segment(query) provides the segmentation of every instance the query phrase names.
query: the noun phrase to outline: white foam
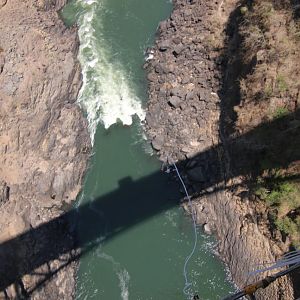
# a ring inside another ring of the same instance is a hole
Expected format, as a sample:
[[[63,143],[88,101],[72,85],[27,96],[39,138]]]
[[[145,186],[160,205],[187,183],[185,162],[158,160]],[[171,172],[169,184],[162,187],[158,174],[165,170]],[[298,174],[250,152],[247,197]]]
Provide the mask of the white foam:
[[[78,199],[78,200],[75,205],[75,209],[78,211],[79,211],[79,207],[80,207],[85,197],[84,192],[83,190]]]
[[[101,249],[97,249],[97,255],[98,257],[103,259],[112,263],[113,269],[116,273],[118,277],[119,281],[119,286],[121,290],[121,296],[123,300],[128,300],[129,298],[129,286],[130,276],[127,270],[122,268],[120,264],[121,263],[116,262],[113,257],[101,251]]]
[[[126,269],[124,269],[117,273],[118,274],[119,282],[119,286],[121,290],[121,296],[123,300],[128,300],[129,298],[129,292],[128,287],[130,278],[129,274]]]
[[[82,76],[83,84],[78,97],[78,102],[86,112],[89,125],[89,130],[93,144],[96,129],[99,122],[102,122],[106,129],[120,120],[125,125],[132,125],[132,116],[137,115],[141,121],[145,119],[145,113],[142,107],[141,102],[135,94],[134,89],[131,85],[130,78],[126,73],[121,63],[114,58],[110,52],[106,40],[101,34],[101,17],[96,15],[96,11],[101,9],[100,4],[95,1],[87,0],[82,4],[86,11],[79,19],[79,37],[81,43],[79,51],[79,58],[82,68]],[[93,25],[97,20],[97,38]]]
[[[90,5],[94,3],[97,3],[97,0],[83,0],[84,4],[86,4]]]

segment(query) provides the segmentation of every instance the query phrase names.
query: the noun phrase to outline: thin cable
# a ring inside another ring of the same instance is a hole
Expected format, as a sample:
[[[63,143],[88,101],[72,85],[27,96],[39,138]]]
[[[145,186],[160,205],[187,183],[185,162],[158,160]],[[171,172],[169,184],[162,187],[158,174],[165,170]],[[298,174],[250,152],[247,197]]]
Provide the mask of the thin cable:
[[[279,260],[271,266],[263,269],[254,271],[249,274],[251,275],[256,275],[256,274],[272,270],[284,267],[286,267],[293,264],[299,264],[300,262],[300,250],[295,250],[297,251],[292,251],[286,254]]]
[[[189,290],[191,287],[192,283],[188,279],[187,270],[187,266],[190,260],[194,254],[197,246],[198,238],[197,233],[196,218],[192,204],[191,199],[187,191],[186,187],[182,178],[177,168],[176,163],[172,162],[176,171],[178,177],[184,189],[186,195],[188,199],[189,205],[192,215],[193,222],[194,236],[194,243],[193,248],[190,254],[186,257],[183,270],[184,280],[185,278],[185,284],[183,289],[183,293],[187,296],[192,297],[193,293]]]

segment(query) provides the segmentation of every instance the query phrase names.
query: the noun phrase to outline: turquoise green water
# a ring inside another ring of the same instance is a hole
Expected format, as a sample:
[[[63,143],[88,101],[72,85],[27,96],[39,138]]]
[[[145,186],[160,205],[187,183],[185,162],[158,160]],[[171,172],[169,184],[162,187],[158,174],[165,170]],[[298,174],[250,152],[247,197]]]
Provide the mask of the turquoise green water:
[[[77,299],[102,299],[109,300],[126,299],[139,300],[156,299],[186,299],[182,291],[184,286],[183,267],[185,258],[190,252],[193,245],[193,230],[190,216],[186,216],[178,204],[178,187],[169,181],[168,177],[160,172],[160,163],[150,154],[151,150],[143,137],[140,121],[144,116],[144,107],[146,99],[146,87],[145,74],[141,67],[144,61],[144,50],[152,44],[158,22],[168,16],[171,10],[171,2],[164,0],[109,0],[87,1],[69,1],[62,14],[67,24],[78,22],[81,45],[79,56],[83,71],[83,86],[79,96],[79,102],[85,111],[89,121],[91,134],[94,138],[94,152],[86,178],[82,194],[78,200],[78,239],[85,253],[80,262],[77,281]],[[193,284],[192,291],[198,293],[201,299],[218,299],[232,291],[232,286],[227,280],[223,264],[212,254],[213,239],[206,236],[198,229],[199,240],[195,255],[188,266],[188,275]]]

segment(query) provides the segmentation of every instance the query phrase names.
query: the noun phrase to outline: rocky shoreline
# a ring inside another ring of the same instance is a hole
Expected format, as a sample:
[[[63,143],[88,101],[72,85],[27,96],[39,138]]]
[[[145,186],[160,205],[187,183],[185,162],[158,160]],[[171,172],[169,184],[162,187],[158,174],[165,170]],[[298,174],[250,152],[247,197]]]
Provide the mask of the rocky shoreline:
[[[77,58],[79,43],[76,28],[67,29],[56,13],[66,4],[66,0],[32,0],[28,1],[10,0],[1,0],[0,5],[0,150],[0,179],[1,183],[0,206],[0,242],[4,244],[8,241],[14,240],[22,233],[32,231],[67,211],[81,189],[91,146],[86,121],[80,109],[75,102],[81,85],[80,68]],[[34,255],[49,246],[49,253],[59,247],[57,234],[61,235],[65,244],[75,243],[66,226],[58,233],[56,228],[50,226],[47,230],[41,230],[31,243],[17,243],[13,251],[17,263],[20,258],[20,265],[16,264],[13,273],[17,267],[21,278],[17,282],[0,293],[0,299],[13,299],[30,295],[30,299],[72,299],[74,291],[75,279],[74,261],[69,264],[60,272],[59,270],[71,254],[64,254],[33,270],[22,260],[34,261]],[[38,284],[45,279],[48,284]],[[4,258],[8,253],[0,253]],[[28,275],[24,270],[32,270]],[[4,263],[2,259],[1,271]],[[11,275],[6,273],[7,278]]]
[[[161,161],[168,162],[177,161],[185,175],[185,181],[193,198],[198,222],[204,226],[205,231],[215,234],[218,240],[217,250],[221,258],[228,266],[235,283],[240,287],[257,279],[247,275],[261,264],[274,261],[289,249],[289,240],[283,241],[279,232],[275,233],[271,231],[266,206],[254,200],[244,183],[246,174],[242,167],[255,163],[252,156],[240,146],[248,136],[234,139],[227,134],[227,128],[223,128],[222,116],[226,115],[224,84],[226,65],[223,52],[226,47],[223,36],[223,28],[229,27],[228,19],[239,1],[230,1],[174,0],[174,9],[169,19],[160,23],[155,46],[150,51],[154,58],[144,65],[147,71],[149,84],[149,101],[146,119],[146,125],[149,138]],[[288,278],[282,278],[262,292],[257,293],[259,299],[294,299],[292,281]]]

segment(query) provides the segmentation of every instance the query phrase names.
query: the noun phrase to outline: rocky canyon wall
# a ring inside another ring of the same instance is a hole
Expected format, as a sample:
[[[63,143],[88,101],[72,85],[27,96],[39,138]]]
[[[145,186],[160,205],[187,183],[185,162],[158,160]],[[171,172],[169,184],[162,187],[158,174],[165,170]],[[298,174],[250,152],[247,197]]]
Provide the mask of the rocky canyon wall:
[[[254,282],[256,278],[249,276],[249,273],[264,264],[274,261],[289,249],[289,241],[283,242],[280,235],[276,238],[270,233],[267,209],[263,204],[253,200],[243,183],[255,160],[252,160],[255,155],[242,150],[238,146],[240,142],[247,143],[248,135],[234,138],[234,142],[230,141],[222,128],[225,105],[224,84],[227,78],[225,72],[227,61],[223,58],[226,51],[225,36],[230,30],[230,19],[239,2],[231,0],[215,1],[189,0],[175,0],[174,9],[169,19],[160,23],[155,47],[150,51],[154,58],[145,64],[148,75],[150,97],[146,119],[148,132],[153,147],[162,161],[167,162],[177,161],[184,175],[185,182],[194,200],[198,221],[207,232],[215,234],[218,240],[217,250],[229,268],[233,279],[240,288],[249,283]],[[264,291],[257,294],[259,299],[294,299],[292,282],[287,278],[282,278]],[[226,91],[227,95],[236,96],[233,91]],[[232,167],[233,161],[236,168]]]
[[[68,209],[80,190],[90,150],[90,142],[86,122],[81,111],[75,102],[81,85],[80,68],[77,57],[79,43],[76,28],[67,29],[56,12],[67,2],[64,0],[50,1],[34,0],[27,1],[13,0],[1,0],[0,5],[0,156],[0,179],[1,185],[0,208],[0,243],[8,241],[27,231],[32,230],[58,216]],[[18,266],[17,257],[33,257],[43,243],[49,243],[49,251],[56,246],[56,236],[49,232],[43,236],[37,236],[30,246],[20,245],[12,250],[16,258],[16,264],[12,269],[20,268],[20,277],[17,283],[8,288],[3,294],[10,299],[31,291],[31,299],[70,299],[74,291],[74,268],[68,266],[68,272],[58,273],[48,280],[48,284],[35,291],[36,284],[48,274],[59,268],[62,262],[59,257],[26,275],[22,273],[23,266]],[[72,239],[65,230],[65,243],[73,243]]]

